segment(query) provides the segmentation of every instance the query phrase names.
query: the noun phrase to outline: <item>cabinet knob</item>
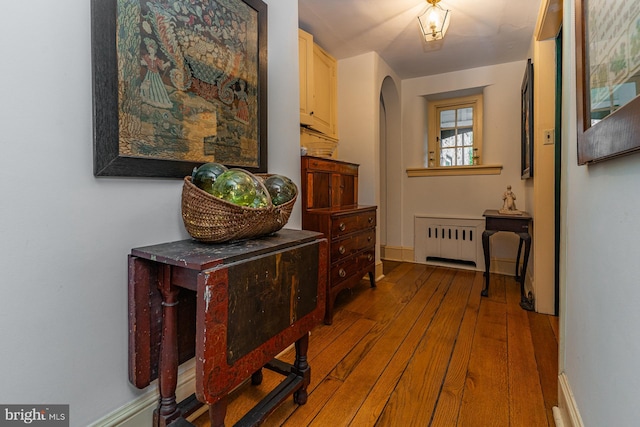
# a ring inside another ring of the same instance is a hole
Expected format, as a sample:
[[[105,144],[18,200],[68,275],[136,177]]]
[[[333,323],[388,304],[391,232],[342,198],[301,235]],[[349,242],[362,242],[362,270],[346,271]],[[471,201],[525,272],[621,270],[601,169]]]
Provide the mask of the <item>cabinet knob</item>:
[[[372,236],[368,236],[367,240],[369,241],[367,242],[371,242],[372,240]]]
[[[368,220],[369,224],[373,223],[373,217],[369,217]]]
[[[345,253],[346,251],[345,247],[341,245],[338,250],[341,255]]]
[[[340,268],[339,271],[339,276],[342,278],[346,277],[346,271],[344,269]]]
[[[341,231],[345,231],[346,227],[345,223],[340,223],[339,226],[339,230]]]

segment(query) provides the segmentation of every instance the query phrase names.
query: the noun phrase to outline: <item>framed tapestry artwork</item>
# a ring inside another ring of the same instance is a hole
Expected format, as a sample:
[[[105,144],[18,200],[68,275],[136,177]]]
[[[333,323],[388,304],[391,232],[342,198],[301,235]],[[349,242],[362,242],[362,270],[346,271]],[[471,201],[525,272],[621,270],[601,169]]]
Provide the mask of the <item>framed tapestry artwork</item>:
[[[533,137],[533,118],[533,64],[529,58],[526,68],[521,88],[521,179],[527,179],[533,177],[534,142]]]
[[[636,96],[640,93],[640,2],[624,0],[608,0],[604,6],[602,1],[592,0],[576,0],[576,65],[578,144],[578,164],[582,165],[605,160],[640,150],[640,97]]]
[[[92,24],[93,109],[94,125],[94,176],[184,177],[191,174],[194,167],[206,162],[216,162],[254,172],[267,172],[267,5],[260,0],[91,0]]]

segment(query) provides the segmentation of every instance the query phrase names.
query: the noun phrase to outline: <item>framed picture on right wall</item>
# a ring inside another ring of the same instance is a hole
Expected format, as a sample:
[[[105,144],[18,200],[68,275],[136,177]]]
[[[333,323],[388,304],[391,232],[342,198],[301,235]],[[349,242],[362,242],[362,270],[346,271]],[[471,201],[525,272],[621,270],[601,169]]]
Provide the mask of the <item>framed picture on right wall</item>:
[[[533,135],[533,65],[531,59],[528,59],[526,68],[521,88],[521,179],[533,178],[533,152],[534,148]]]
[[[589,164],[614,158],[620,156],[640,152],[640,119],[640,46],[640,12],[637,1],[621,0],[610,0],[606,2],[591,0],[576,0],[576,67],[577,121],[578,144],[577,159],[579,165]]]

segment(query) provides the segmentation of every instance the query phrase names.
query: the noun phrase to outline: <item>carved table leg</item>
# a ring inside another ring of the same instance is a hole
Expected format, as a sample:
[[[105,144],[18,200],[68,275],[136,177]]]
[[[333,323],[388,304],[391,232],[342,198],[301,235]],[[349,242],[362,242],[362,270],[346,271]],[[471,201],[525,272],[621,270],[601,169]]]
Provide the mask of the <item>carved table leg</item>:
[[[481,293],[482,296],[488,296],[489,285],[490,279],[490,244],[489,240],[490,236],[496,233],[496,231],[490,230],[485,230],[482,235],[482,242],[484,255],[485,267],[484,278],[485,276],[485,286]]]
[[[162,296],[162,307],[163,311],[162,324],[162,332],[158,378],[160,397],[158,406],[154,413],[154,426],[164,427],[182,416],[177,404],[175,392],[177,385],[178,361],[177,318],[177,309],[179,289],[170,285],[171,266],[163,265],[158,272],[158,287]]]
[[[308,394],[307,393],[307,388],[310,383],[310,368],[307,361],[307,355],[309,339],[309,334],[307,333],[302,337],[296,341],[295,345],[296,353],[296,358],[294,364],[294,368],[298,374],[304,376],[303,386],[294,393],[294,402],[300,405],[304,405],[307,401]]]
[[[520,237],[519,243],[516,260],[515,271],[515,275],[516,281],[520,281],[520,270],[519,268],[520,264],[520,260],[523,243],[524,241],[522,237]]]
[[[530,311],[534,311],[534,304],[533,299],[529,299],[525,294],[525,283],[527,266],[530,253],[531,241],[531,236],[527,233],[518,233],[521,240],[521,245],[523,241],[525,249],[524,254],[523,266],[521,274],[519,278],[521,289],[521,299],[520,306],[525,310]]]

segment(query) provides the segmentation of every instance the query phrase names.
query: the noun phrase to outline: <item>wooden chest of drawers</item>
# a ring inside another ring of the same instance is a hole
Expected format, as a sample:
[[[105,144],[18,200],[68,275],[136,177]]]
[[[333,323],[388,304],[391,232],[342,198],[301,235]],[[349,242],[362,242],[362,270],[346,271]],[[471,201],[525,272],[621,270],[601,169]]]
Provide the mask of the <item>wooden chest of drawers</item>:
[[[302,173],[303,229],[323,232],[329,241],[328,283],[325,324],[332,324],[333,307],[337,294],[343,290],[357,285],[364,276],[368,273],[371,286],[375,285],[376,206],[360,206],[357,202],[358,165],[350,163],[307,156],[302,156]]]

